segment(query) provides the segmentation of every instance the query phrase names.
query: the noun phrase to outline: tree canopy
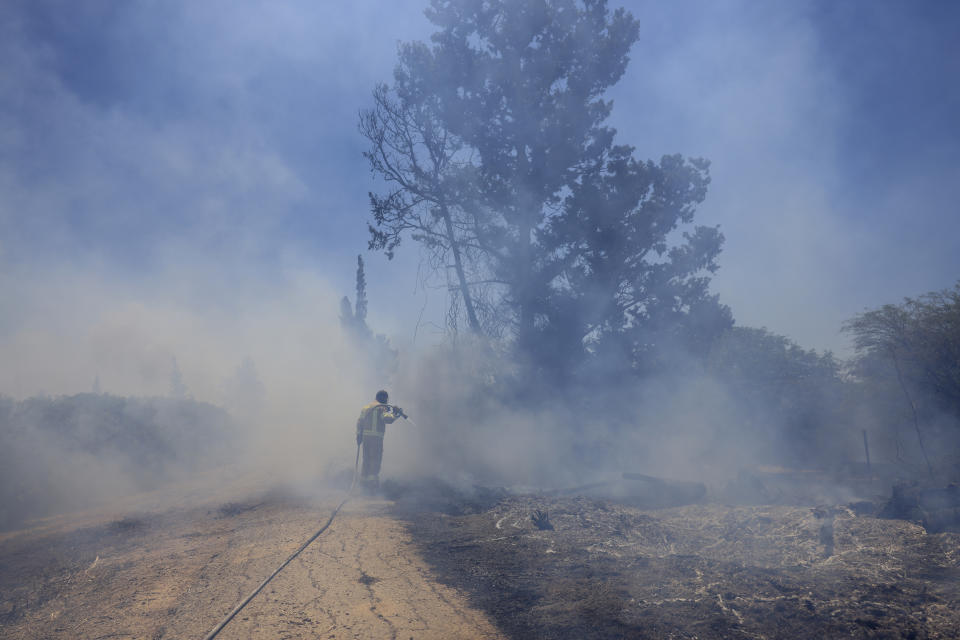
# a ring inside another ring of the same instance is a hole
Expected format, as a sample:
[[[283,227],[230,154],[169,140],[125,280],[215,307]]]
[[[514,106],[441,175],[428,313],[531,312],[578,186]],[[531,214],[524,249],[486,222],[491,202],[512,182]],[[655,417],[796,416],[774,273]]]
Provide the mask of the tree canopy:
[[[844,329],[853,335],[855,347],[859,358],[857,370],[862,377],[881,378],[892,369],[908,393],[912,390],[928,401],[933,409],[946,411],[960,418],[960,280],[953,288],[925,294],[915,298],[907,298],[900,305],[889,304],[856,315],[844,325]]]
[[[366,154],[373,172],[387,181],[387,192],[370,195],[373,218],[370,247],[391,256],[405,235],[427,248],[436,269],[448,275],[456,317],[465,317],[473,333],[510,338],[521,358],[545,374],[564,377],[591,370],[606,356],[615,357],[621,368],[642,372],[653,367],[668,346],[706,352],[713,337],[733,323],[728,310],[707,292],[723,239],[717,227],[692,226],[695,209],[706,196],[709,162],[667,154],[659,162],[637,160],[634,147],[615,143],[616,132],[606,124],[613,105],[603,95],[622,78],[639,31],[637,21],[625,10],[610,11],[605,0],[432,0],[426,16],[437,28],[429,43],[401,44],[393,84],[376,87],[373,107],[361,113],[361,131],[371,144]]]

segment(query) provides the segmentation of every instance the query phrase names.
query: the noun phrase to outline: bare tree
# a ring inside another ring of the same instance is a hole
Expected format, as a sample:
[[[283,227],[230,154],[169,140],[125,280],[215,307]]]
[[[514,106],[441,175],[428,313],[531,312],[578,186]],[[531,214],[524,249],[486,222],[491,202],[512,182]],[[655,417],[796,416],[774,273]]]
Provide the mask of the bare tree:
[[[483,335],[467,273],[467,262],[471,257],[471,248],[478,249],[476,235],[461,205],[471,182],[464,175],[472,165],[457,158],[463,151],[463,144],[440,125],[429,101],[413,101],[394,93],[383,84],[374,90],[374,108],[360,112],[360,131],[371,143],[371,149],[364,153],[372,169],[395,187],[384,196],[369,194],[376,226],[370,225],[370,249],[384,250],[390,259],[405,232],[428,248],[434,261],[444,265],[452,258],[458,296],[452,297],[452,304],[462,301],[471,332]]]

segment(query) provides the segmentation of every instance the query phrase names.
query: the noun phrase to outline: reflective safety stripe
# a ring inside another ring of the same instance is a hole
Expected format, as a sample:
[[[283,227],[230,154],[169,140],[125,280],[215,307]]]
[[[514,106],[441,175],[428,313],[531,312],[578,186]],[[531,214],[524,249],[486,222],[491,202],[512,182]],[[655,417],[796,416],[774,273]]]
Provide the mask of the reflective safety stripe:
[[[386,424],[383,420],[383,415],[389,412],[389,406],[377,403],[365,406],[357,423],[357,432],[365,437],[374,437],[383,438]]]
[[[385,431],[385,426],[382,421],[382,417],[385,407],[378,404],[370,408],[369,415],[369,426],[364,432],[368,431],[376,435],[383,436]]]

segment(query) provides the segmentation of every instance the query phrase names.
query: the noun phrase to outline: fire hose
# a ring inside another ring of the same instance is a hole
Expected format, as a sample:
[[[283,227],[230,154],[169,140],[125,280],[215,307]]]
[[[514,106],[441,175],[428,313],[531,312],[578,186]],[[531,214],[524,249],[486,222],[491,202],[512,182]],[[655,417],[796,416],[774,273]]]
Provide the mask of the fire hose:
[[[293,553],[268,577],[223,619],[210,633],[205,636],[204,640],[212,640],[272,579],[308,546],[328,528],[339,511],[346,503],[351,498],[349,493],[335,509],[334,509],[326,523]]]
[[[361,443],[358,443],[356,462],[351,486],[345,497],[332,512],[325,524],[318,530],[295,551],[239,604],[209,633],[205,636],[203,640],[211,640],[216,637],[237,614],[278,574],[329,527],[340,510],[350,499],[358,478]],[[401,411],[397,414],[409,421],[409,417]]]

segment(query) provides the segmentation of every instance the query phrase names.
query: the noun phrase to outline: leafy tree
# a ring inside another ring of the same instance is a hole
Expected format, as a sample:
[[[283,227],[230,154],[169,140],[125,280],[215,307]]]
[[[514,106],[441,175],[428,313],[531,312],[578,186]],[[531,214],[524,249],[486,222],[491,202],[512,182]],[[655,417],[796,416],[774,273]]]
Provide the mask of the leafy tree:
[[[187,398],[141,398],[85,393],[71,396],[29,398],[18,402],[0,395],[0,530],[21,526],[25,519],[89,505],[127,493],[154,489],[191,472],[234,461],[238,445],[234,423],[223,409]]]
[[[351,340],[354,347],[364,352],[381,366],[392,370],[396,365],[397,351],[391,347],[388,339],[382,334],[374,334],[367,324],[366,319],[368,305],[366,291],[366,279],[362,257],[358,255],[357,259],[356,282],[356,304],[352,305],[350,299],[345,295],[341,300],[341,311],[340,316],[341,326],[346,334]]]
[[[679,225],[692,222],[696,204],[703,200],[709,180],[706,160],[686,161],[679,156],[665,156],[660,163],[636,161],[631,147],[615,146],[582,173],[564,204],[563,214],[549,218],[541,240],[548,250],[547,268],[557,273],[543,309],[549,327],[570,332],[566,354],[577,353],[568,347],[580,345],[604,364],[619,356],[638,373],[651,373],[660,370],[681,351],[705,357],[714,339],[734,323],[729,310],[708,293],[709,278],[703,274],[715,272],[723,237],[717,228],[699,226],[681,235],[685,243],[670,246],[669,236]],[[621,369],[615,366],[611,372],[614,376]]]
[[[854,369],[860,379],[880,390],[878,395],[890,394],[890,388],[898,391],[907,407],[922,451],[929,468],[930,464],[924,444],[921,425],[934,419],[942,411],[960,420],[960,281],[953,288],[906,299],[899,305],[888,304],[856,315],[844,324],[844,330],[853,334],[857,358]]]
[[[356,288],[355,319],[360,324],[366,324],[367,306],[366,285],[366,281],[362,256],[357,255]]]
[[[849,386],[842,376],[839,364],[830,352],[818,353],[814,350],[806,350],[787,338],[764,329],[737,326],[728,331],[714,344],[707,362],[707,370],[725,386],[746,419],[745,427],[757,437],[767,439],[773,452],[779,459],[794,463],[817,463],[829,458],[831,452],[839,454],[844,450],[836,444],[841,439],[836,427],[846,424]]]
[[[889,362],[904,383],[930,395],[938,406],[960,417],[960,281],[951,289],[928,293],[916,298],[906,298],[900,306],[890,304],[858,314],[844,324],[845,330],[853,334],[855,347],[859,356],[876,356]]]
[[[356,283],[356,303],[352,306],[348,297],[344,296],[341,301],[341,312],[340,317],[341,325],[348,334],[362,340],[368,339],[373,335],[366,323],[367,308],[366,281],[362,256],[358,255],[357,260]]]
[[[381,196],[370,194],[374,219],[370,247],[392,253],[406,232],[442,260],[453,259],[459,294],[472,330],[491,333],[478,317],[476,299],[482,299],[489,315],[505,323],[521,355],[542,372],[569,373],[588,360],[597,361],[602,352],[626,353],[631,367],[648,358],[654,338],[661,347],[671,332],[678,341],[715,334],[730,325],[729,312],[706,293],[707,273],[713,271],[723,238],[717,229],[698,227],[677,235],[678,227],[691,224],[695,206],[703,200],[709,180],[707,162],[666,155],[659,163],[636,161],[633,147],[614,144],[615,131],[604,124],[613,106],[603,94],[623,76],[639,23],[622,8],[610,13],[605,0],[434,0],[425,14],[438,27],[430,45],[418,42],[401,45],[393,85],[374,91],[374,108],[361,115],[361,130],[372,144],[367,156],[373,171],[387,180],[392,190]],[[701,311],[711,319],[688,322],[683,332],[671,329]]]

